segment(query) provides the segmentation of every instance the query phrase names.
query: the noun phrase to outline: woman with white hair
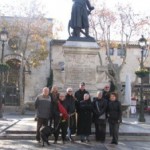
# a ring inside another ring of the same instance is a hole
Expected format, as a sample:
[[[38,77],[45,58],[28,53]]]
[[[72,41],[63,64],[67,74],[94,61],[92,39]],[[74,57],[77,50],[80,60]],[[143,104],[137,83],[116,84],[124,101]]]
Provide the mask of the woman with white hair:
[[[91,132],[92,116],[91,118],[92,110],[92,104],[90,99],[90,95],[86,93],[85,95],[84,93],[84,98],[83,100],[79,102],[79,104],[77,108],[78,117],[77,126],[77,134],[81,136],[80,137],[81,142],[89,142],[89,136],[91,133]]]
[[[93,106],[93,114],[94,118],[95,126],[96,131],[95,132],[96,140],[101,142],[105,142],[106,128],[106,116],[107,102],[106,100],[102,98],[103,93],[102,91],[98,91],[97,93],[97,97],[95,99],[94,97]]]
[[[66,99],[65,97],[66,101],[66,102],[68,106],[69,119],[68,120],[68,139],[72,142],[74,141],[72,137],[71,136],[71,135],[76,133],[76,118],[75,103],[75,99],[73,95],[73,90],[70,86],[68,89],[67,87],[66,94]]]

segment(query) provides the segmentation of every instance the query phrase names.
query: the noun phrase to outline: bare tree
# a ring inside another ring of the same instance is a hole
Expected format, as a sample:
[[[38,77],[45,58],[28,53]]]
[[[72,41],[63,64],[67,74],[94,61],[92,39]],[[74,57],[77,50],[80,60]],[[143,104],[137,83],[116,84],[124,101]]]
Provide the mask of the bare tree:
[[[48,44],[50,40],[50,39],[54,38],[54,35],[56,35],[53,31],[53,30],[56,26],[58,33],[61,29],[58,24],[56,25],[56,23],[51,19],[45,18],[45,14],[40,10],[40,4],[36,3],[37,2],[32,2],[29,7],[21,6],[20,7],[21,11],[19,12],[23,12],[23,17],[17,14],[13,19],[7,21],[7,17],[3,16],[1,18],[1,26],[5,26],[9,31],[10,35],[9,34],[10,38],[13,37],[19,37],[20,41],[21,41],[19,47],[17,48],[21,51],[18,52],[21,54],[22,58],[20,66],[19,86],[20,94],[20,108],[21,114],[24,114],[24,86],[24,80],[23,82],[24,76],[24,68],[26,64],[27,60],[28,61],[31,68],[34,67],[38,67],[41,63],[41,62],[47,58],[49,52],[48,49]]]
[[[121,99],[122,101],[122,83],[120,77],[121,72],[123,68],[126,63],[127,52],[127,48],[129,48],[129,45],[132,37],[133,40],[138,34],[140,30],[147,22],[137,14],[136,15],[130,5],[123,6],[119,5],[116,7],[116,11],[113,11],[106,7],[105,3],[101,5],[97,5],[97,1],[94,1],[96,10],[95,11],[92,15],[90,19],[90,23],[92,28],[91,32],[96,39],[100,44],[101,48],[105,49],[107,55],[106,55],[108,62],[108,69],[106,72],[107,76],[111,79],[116,86],[120,101]],[[109,51],[113,48],[119,48],[123,50],[124,50],[124,56],[122,57],[122,61],[119,65],[114,64],[111,55],[109,55]],[[102,58],[101,60],[101,55],[99,52],[100,64],[101,65],[103,65]]]

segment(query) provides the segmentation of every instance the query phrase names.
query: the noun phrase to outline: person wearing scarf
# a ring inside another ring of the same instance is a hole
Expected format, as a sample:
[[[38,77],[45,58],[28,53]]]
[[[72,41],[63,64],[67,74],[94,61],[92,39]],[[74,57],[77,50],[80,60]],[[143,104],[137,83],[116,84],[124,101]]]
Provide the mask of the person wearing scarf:
[[[54,118],[56,118],[54,122],[55,133],[54,134],[55,139],[54,144],[58,143],[57,142],[60,131],[60,128],[62,132],[61,133],[62,140],[64,145],[65,144],[67,131],[68,123],[68,117],[69,117],[67,109],[68,106],[65,99],[65,95],[64,93],[60,93],[59,96],[58,102],[57,103],[57,107],[54,111],[56,117]]]

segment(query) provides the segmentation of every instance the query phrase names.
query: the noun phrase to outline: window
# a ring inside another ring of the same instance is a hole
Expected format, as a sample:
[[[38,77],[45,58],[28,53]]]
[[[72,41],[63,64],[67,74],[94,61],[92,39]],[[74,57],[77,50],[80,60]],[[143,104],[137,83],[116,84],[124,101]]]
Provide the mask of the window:
[[[114,48],[110,48],[107,52],[106,50],[106,55],[112,56],[113,54],[114,56]]]

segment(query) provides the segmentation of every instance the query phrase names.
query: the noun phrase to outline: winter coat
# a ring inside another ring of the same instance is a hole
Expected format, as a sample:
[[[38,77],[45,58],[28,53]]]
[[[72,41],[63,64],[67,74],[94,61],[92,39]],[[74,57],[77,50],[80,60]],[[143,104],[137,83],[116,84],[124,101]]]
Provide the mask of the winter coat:
[[[54,108],[53,106],[53,113],[54,117],[53,115],[54,119],[54,127],[56,128],[60,121],[64,120],[62,119],[64,118],[60,117],[60,112],[61,114],[60,110],[59,112],[58,101],[57,104]],[[59,101],[67,111],[68,113],[68,106],[66,102],[66,100],[62,101],[59,100]]]
[[[108,101],[109,101],[110,97],[110,92],[108,92],[104,90],[103,89],[103,93],[102,98]]]
[[[84,89],[83,91],[79,89],[79,90],[75,92],[75,96],[76,100],[75,105],[77,111],[78,108],[81,100],[82,101],[84,98],[84,94],[87,94],[85,93],[89,94],[89,92]]]
[[[89,94],[89,92],[85,90],[83,90],[83,91],[79,89],[79,90],[75,92],[75,97],[79,103],[82,99],[83,101],[84,95],[85,94],[87,94],[85,93]]]
[[[35,101],[35,108],[37,113],[37,117],[39,118],[48,119],[50,118],[52,113],[51,114],[52,110],[51,100],[50,96],[46,97],[45,98],[42,94],[38,96],[37,97]]]
[[[91,134],[91,130],[92,116],[92,104],[90,100],[82,100],[81,102],[80,100],[79,106],[77,110],[78,115],[77,130],[77,134],[82,135],[89,135]]]
[[[93,121],[96,122],[100,119],[99,117],[103,115],[104,115],[105,118],[103,118],[105,121],[106,117],[106,113],[107,105],[107,101],[105,99],[101,99],[95,98],[93,102],[93,118],[94,116]]]
[[[54,118],[55,114],[54,115],[55,112],[53,111],[57,109],[57,103],[59,99],[59,93],[53,94],[55,93],[51,93],[49,94],[51,98],[52,108],[52,118]]]
[[[117,123],[122,121],[122,114],[121,105],[120,101],[116,100],[117,101],[109,101],[108,106],[108,111],[107,109],[108,113],[107,111],[108,121],[112,123]]]
[[[75,98],[71,95],[67,94],[66,97],[66,102],[68,106],[68,112],[70,116],[68,120],[68,122],[69,128],[71,132],[71,134],[75,134],[76,132],[76,115],[75,111],[76,113],[75,102],[76,101]]]

